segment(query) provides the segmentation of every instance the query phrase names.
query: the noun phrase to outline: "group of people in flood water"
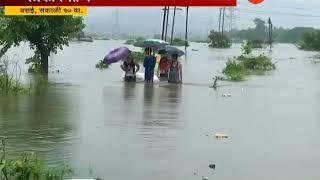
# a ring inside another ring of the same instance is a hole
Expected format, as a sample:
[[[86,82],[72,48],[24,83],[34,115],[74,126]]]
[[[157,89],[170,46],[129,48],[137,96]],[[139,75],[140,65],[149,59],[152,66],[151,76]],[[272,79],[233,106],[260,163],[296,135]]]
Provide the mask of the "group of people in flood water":
[[[170,83],[182,83],[182,66],[178,60],[178,54],[166,55],[161,55],[155,56],[151,48],[146,48],[144,52],[145,56],[143,62],[143,66],[145,70],[144,77],[144,81],[147,83],[153,83],[155,75],[162,81],[167,81]],[[140,66],[134,59],[130,53],[124,60],[121,65],[121,69],[125,72],[124,80],[127,82],[136,82],[136,73],[140,71]],[[158,62],[158,68],[155,67]]]

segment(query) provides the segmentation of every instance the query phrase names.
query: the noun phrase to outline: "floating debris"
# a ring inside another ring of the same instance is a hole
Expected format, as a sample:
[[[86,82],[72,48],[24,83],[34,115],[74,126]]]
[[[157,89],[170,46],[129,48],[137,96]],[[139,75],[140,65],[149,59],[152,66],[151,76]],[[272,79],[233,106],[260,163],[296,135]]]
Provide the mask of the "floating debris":
[[[209,168],[215,170],[216,165],[215,164],[211,164],[210,163]]]
[[[220,96],[225,97],[231,97],[233,95],[229,94],[223,94]]]
[[[194,171],[193,175],[197,175],[196,171],[195,173]]]
[[[228,135],[223,133],[216,133],[215,136],[217,139],[224,139],[228,138]]]
[[[202,176],[202,180],[208,180],[208,178],[204,176]]]

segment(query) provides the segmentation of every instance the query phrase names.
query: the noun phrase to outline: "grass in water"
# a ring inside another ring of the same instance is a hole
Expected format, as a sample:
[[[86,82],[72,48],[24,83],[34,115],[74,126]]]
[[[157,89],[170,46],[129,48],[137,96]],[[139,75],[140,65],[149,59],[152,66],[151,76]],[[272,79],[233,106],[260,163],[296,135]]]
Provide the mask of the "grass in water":
[[[95,66],[96,68],[101,69],[106,69],[110,66],[108,64],[103,62],[103,60],[100,60]]]
[[[73,175],[73,170],[69,166],[64,164],[56,168],[47,167],[42,158],[40,158],[37,154],[33,153],[27,153],[23,154],[20,158],[13,160],[8,158],[6,152],[5,143],[3,139],[0,148],[1,157],[0,160],[0,179],[3,180],[62,180],[66,177]]]
[[[24,93],[28,92],[28,89],[24,87],[20,81],[21,74],[21,70],[20,67],[17,62],[11,61],[6,57],[4,56],[0,58],[0,92],[2,95],[15,94]]]

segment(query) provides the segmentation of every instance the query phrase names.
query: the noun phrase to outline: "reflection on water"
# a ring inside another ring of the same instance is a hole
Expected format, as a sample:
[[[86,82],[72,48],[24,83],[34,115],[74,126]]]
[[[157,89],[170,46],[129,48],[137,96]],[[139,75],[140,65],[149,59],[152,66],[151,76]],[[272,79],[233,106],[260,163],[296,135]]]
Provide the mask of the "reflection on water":
[[[61,160],[67,160],[76,170],[78,179],[89,177],[88,167],[90,161],[95,174],[106,179],[122,179],[139,180],[143,179],[166,180],[182,179],[187,180],[201,179],[201,176],[207,176],[211,179],[270,180],[282,180],[319,179],[318,167],[320,146],[319,106],[320,90],[319,66],[312,65],[308,59],[314,52],[299,51],[292,45],[276,44],[272,53],[272,58],[279,61],[277,70],[262,76],[250,76],[248,81],[236,83],[219,82],[220,87],[215,91],[208,87],[213,77],[221,72],[228,57],[240,55],[240,45],[235,45],[230,49],[210,49],[200,44],[193,44],[189,47],[187,61],[182,58],[184,81],[182,86],[170,84],[165,82],[152,85],[141,83],[129,83],[119,82],[124,74],[117,64],[104,71],[97,71],[93,66],[107,50],[123,44],[117,41],[96,41],[92,43],[76,43],[54,56],[53,67],[60,70],[60,74],[50,74],[49,83],[34,83],[38,90],[36,94],[14,97],[0,97],[0,135],[6,137],[11,154],[15,155],[26,150],[35,150],[41,152],[52,163]],[[211,136],[218,132],[225,132],[231,137],[224,141],[217,141]],[[214,173],[208,168],[208,163],[215,163],[217,167]],[[233,94],[229,99],[220,96],[225,93]],[[196,48],[200,51],[190,51]]]
[[[157,156],[163,155],[164,151],[172,151],[176,149],[177,141],[177,130],[181,128],[183,121],[180,116],[181,110],[180,111],[181,95],[181,88],[175,85],[157,86],[159,85],[148,85],[148,84],[144,86],[143,112],[143,116],[142,125],[139,133],[147,143],[146,148],[150,154],[154,155],[158,154]]]
[[[143,110],[143,124],[147,126],[164,126],[168,128],[176,128],[177,123],[180,119],[179,115],[180,111],[179,107],[181,102],[181,88],[175,85],[159,86],[149,85],[145,85],[144,89]]]
[[[0,110],[1,114],[0,119],[0,135],[5,138],[7,145],[9,154],[14,155],[19,155],[27,150],[32,151],[36,150],[44,155],[49,159],[52,164],[55,161],[64,160],[70,156],[71,152],[69,141],[73,139],[74,135],[74,123],[70,117],[70,113],[76,112],[68,101],[68,98],[73,95],[69,91],[72,89],[66,89],[62,86],[52,84],[43,80],[35,79],[33,84],[36,90],[36,92],[30,95],[5,98],[3,97],[0,99],[1,103]]]

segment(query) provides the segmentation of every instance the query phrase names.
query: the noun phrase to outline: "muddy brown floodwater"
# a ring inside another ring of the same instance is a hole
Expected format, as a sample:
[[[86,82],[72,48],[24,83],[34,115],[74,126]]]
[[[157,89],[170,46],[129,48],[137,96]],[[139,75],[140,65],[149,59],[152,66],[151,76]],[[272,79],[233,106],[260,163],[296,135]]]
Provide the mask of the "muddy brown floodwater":
[[[73,43],[63,51],[52,57],[51,72],[59,69],[60,73],[50,73],[48,83],[34,81],[32,77],[26,74],[26,67],[23,60],[31,54],[26,44],[11,50],[9,54],[18,54],[26,82],[31,82],[39,90],[36,94],[13,97],[0,97],[0,135],[5,137],[10,155],[15,156],[25,151],[33,150],[42,154],[51,165],[65,161],[75,168],[77,178],[91,177],[88,169],[93,168],[93,176],[107,179],[150,180],[194,180],[206,175],[209,179],[230,180],[299,180],[304,179],[319,180],[320,142],[320,65],[313,65],[309,57],[317,53],[300,51],[292,45],[282,44],[275,45],[272,55],[277,64],[278,69],[263,76],[250,76],[247,81],[237,83],[219,82],[221,86],[215,91],[209,87],[213,77],[221,72],[228,57],[240,55],[240,45],[235,45],[229,50],[208,49],[204,44],[190,44],[187,59],[182,58],[184,77],[184,83],[181,87],[164,83],[147,86],[142,83],[128,84],[121,82],[120,64],[113,64],[108,70],[100,71],[94,68],[95,63],[103,57],[104,53],[114,47],[120,46],[122,42],[114,41],[96,41],[92,43]],[[223,140],[214,139],[214,133],[226,133],[229,137]],[[215,163],[215,170],[210,169],[207,165]],[[232,94],[232,97],[221,97],[222,94]],[[190,51],[196,48],[200,51]]]

